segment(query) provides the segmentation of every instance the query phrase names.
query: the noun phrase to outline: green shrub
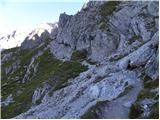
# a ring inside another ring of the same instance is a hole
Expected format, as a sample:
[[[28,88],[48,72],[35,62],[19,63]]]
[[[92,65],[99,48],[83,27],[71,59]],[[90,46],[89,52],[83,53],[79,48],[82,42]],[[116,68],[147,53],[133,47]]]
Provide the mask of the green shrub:
[[[89,108],[85,114],[81,116],[81,119],[100,119],[98,114],[99,108],[107,103],[107,101],[98,101],[95,105],[90,108]]]
[[[151,111],[148,117],[146,118],[149,119],[159,119],[159,102],[155,103],[151,108]]]
[[[12,118],[23,112],[27,111],[30,107],[31,106],[32,94],[30,91],[29,89],[29,91],[25,93],[19,97],[15,97],[14,102],[15,100],[15,102],[7,106],[3,107],[2,107],[1,111],[1,115],[3,116],[0,116],[4,119],[8,118]]]
[[[32,57],[37,54],[39,50],[43,49],[44,45],[31,50],[22,50],[18,52],[17,53],[17,57],[20,61],[20,65],[16,71],[8,76],[4,81],[4,77],[3,76],[2,84],[6,84],[6,85],[2,87],[2,92],[3,100],[10,94],[12,94],[15,102],[4,107],[2,107],[2,118],[11,118],[16,116],[21,113],[26,111],[31,107],[32,101],[32,97],[34,90],[38,87],[39,87],[46,81],[53,77],[54,78],[55,77],[57,81],[56,83],[55,90],[59,89],[65,86],[68,80],[68,79],[73,78],[79,75],[82,72],[88,69],[84,66],[79,63],[75,61],[71,61],[63,62],[55,58],[49,50],[44,51],[44,53],[40,56],[36,58],[33,64],[35,65],[38,64],[37,70],[35,73],[33,72],[29,79],[24,84],[22,83],[21,82],[25,74],[27,69],[28,68],[24,67],[29,65]],[[17,91],[22,91],[22,94],[17,94]],[[18,83],[16,79],[15,79],[18,75],[19,78]],[[35,103],[40,104],[41,100],[39,100]]]
[[[146,82],[152,80],[152,78],[151,78],[147,75],[145,75],[143,79],[145,83]]]
[[[15,52],[19,49],[19,47],[16,47],[12,48],[3,50],[1,54],[5,54]]]
[[[109,25],[108,27],[106,17],[110,15],[115,11],[117,6],[118,6],[120,2],[118,1],[109,1],[107,2],[106,2],[100,6],[100,13],[102,17],[100,21],[100,25],[99,23],[100,27],[100,29],[104,31],[104,30],[110,32]]]
[[[74,61],[78,60],[82,60],[86,58],[87,56],[87,51],[85,50],[79,50],[75,51],[72,53],[71,60],[76,60]]]
[[[129,116],[129,118],[133,119],[141,117],[140,116],[143,112],[142,108],[141,107],[138,103],[134,103],[134,105],[133,103],[130,109]]]
[[[155,98],[157,96],[151,92],[149,91],[151,90],[145,89],[144,89],[140,91],[137,98],[137,101],[147,98]]]
[[[100,29],[105,30],[106,30],[106,26],[107,27],[105,22],[102,22],[98,25],[100,25]]]
[[[21,65],[14,73],[9,75],[9,76],[6,81],[4,82],[8,84],[6,85],[2,88],[2,93],[3,99],[7,97],[10,94],[12,94],[15,102],[7,106],[2,108],[2,118],[10,118],[14,117],[19,114],[26,111],[30,108],[32,99],[32,96],[35,89],[36,88],[41,85],[41,83],[48,79],[49,75],[55,70],[55,66],[57,68],[60,62],[58,61],[60,60],[55,59],[48,50],[44,52],[44,54],[38,57],[36,61],[37,62],[39,62],[38,70],[35,76],[31,76],[28,81],[27,80],[25,84],[20,83],[15,80],[16,76],[18,76],[20,81],[22,80],[26,72],[26,68],[23,66],[28,66],[29,63],[31,59],[38,51],[37,52],[34,50],[29,51],[27,50],[23,51],[23,50],[19,53],[17,58],[21,58],[20,61],[21,59],[20,65]],[[17,91],[22,91],[22,94],[19,95],[18,96]],[[25,61],[22,61],[23,60]],[[3,85],[3,82],[2,83]]]
[[[153,90],[154,88],[158,88],[159,83],[159,79],[157,76],[157,79],[153,80],[149,76],[145,75],[143,79],[144,81],[144,87],[139,93],[137,97],[137,100],[136,101],[131,107],[129,115],[130,118],[138,118],[143,117],[145,119],[158,119],[159,113],[159,107],[158,103],[159,105],[158,99],[159,101],[159,95],[158,95],[150,90]],[[142,108],[140,103],[145,99],[147,98],[149,99],[153,99],[157,101],[154,105],[149,106],[150,108],[150,112],[148,116],[141,116],[143,112],[143,108]]]
[[[118,1],[109,1],[101,5],[101,7],[100,12],[102,17],[105,17],[112,14],[114,10],[115,12],[117,5],[119,5],[120,2]]]
[[[128,44],[130,45],[134,42],[140,38],[141,37],[136,35],[132,37],[128,40]]]
[[[38,63],[38,70],[36,73],[29,75],[29,80],[24,83],[26,84],[21,83],[24,76],[26,72],[28,65],[29,65],[32,58],[34,56],[41,50],[43,50],[50,41],[51,40],[46,40],[45,44],[41,44],[41,45],[35,48],[30,50],[24,49],[18,47],[10,49],[5,50],[1,53],[4,53],[2,54],[11,53],[12,51],[13,55],[12,59],[2,64],[2,85],[4,85],[2,88],[2,100],[6,99],[8,95],[12,94],[13,98],[13,99],[15,102],[10,104],[7,106],[3,106],[1,110],[3,110],[1,112],[2,118],[11,118],[16,116],[21,113],[26,111],[30,108],[32,101],[32,96],[35,89],[36,88],[40,86],[43,82],[47,80],[50,75],[56,70],[61,62],[59,60],[55,59],[53,55],[51,54],[49,50],[46,50],[42,55],[38,57],[34,63],[34,64]],[[20,62],[17,69],[12,73],[11,73],[6,76],[4,72],[5,68],[6,67],[10,66],[14,61],[19,60]],[[21,91],[21,94],[17,94],[18,91]]]
[[[98,119],[99,118],[96,112],[96,110],[92,109],[94,110],[91,110],[84,114],[81,118],[82,119]]]
[[[151,80],[147,82],[144,83],[144,88],[145,88],[148,89],[146,88],[150,89],[155,88],[159,86],[159,78],[158,78],[154,80]]]
[[[55,90],[65,87],[67,83],[67,80],[71,78],[75,78],[77,76],[82,72],[87,70],[87,67],[82,65],[79,63],[75,61],[67,61],[63,63],[62,63],[55,72],[54,75],[54,76],[58,81],[56,85]]]

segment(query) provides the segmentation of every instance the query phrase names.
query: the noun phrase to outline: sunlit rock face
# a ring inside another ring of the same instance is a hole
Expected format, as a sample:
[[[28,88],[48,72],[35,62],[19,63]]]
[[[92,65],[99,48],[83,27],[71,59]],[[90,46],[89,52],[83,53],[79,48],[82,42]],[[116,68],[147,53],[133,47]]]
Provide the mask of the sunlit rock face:
[[[56,40],[52,42],[52,46],[53,52],[58,58],[63,59],[69,60],[71,56],[72,51],[77,50],[85,49],[89,52],[88,57],[96,61],[100,61],[105,60],[109,56],[117,51],[126,51],[133,49],[133,46],[136,47],[142,44],[142,42],[146,42],[150,40],[154,33],[158,30],[157,25],[158,14],[156,2],[155,3],[147,2],[124,2],[118,3],[114,5],[111,4],[111,9],[108,13],[106,8],[105,9],[105,5],[100,5],[104,2],[94,2],[96,3],[89,2],[88,5],[75,15],[71,16],[64,13],[60,15],[59,22],[59,27],[57,36]],[[155,15],[151,15],[149,11],[154,11],[151,13]],[[140,39],[137,42],[136,39]],[[112,11],[112,6],[114,8]],[[106,9],[106,14],[104,13]],[[149,6],[153,6],[152,8]]]
[[[31,118],[40,119],[57,119],[66,118],[70,119],[79,118],[104,118],[108,119],[143,118],[158,118],[158,94],[159,87],[158,80],[159,72],[158,68],[159,64],[159,30],[158,23],[159,19],[158,12],[158,1],[120,1],[122,2],[112,1],[107,2],[103,1],[91,1],[86,3],[78,13],[74,15],[67,15],[66,13],[62,13],[59,18],[59,22],[52,24],[42,24],[31,30],[19,44],[19,47],[11,46],[16,48],[3,50],[1,55],[2,65],[2,118],[11,118],[26,119]],[[14,37],[17,31],[10,36]]]

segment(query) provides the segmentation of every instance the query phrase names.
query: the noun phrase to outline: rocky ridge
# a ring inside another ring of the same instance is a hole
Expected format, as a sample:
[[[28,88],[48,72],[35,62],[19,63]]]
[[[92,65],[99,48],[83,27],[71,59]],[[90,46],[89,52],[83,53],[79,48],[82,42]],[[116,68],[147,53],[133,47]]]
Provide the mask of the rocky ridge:
[[[158,1],[132,1],[125,2],[113,1],[106,2],[102,1],[90,1],[82,7],[81,11],[74,15],[68,15],[64,13],[60,15],[58,24],[52,24],[50,31],[43,30],[40,35],[38,35],[39,31],[35,30],[30,33],[23,41],[20,47],[12,48],[13,49],[3,50],[1,56],[2,60],[2,118],[48,118],[157,118],[158,108],[157,109],[159,95],[158,91],[159,73],[158,69],[159,63],[159,46],[158,42],[159,30],[158,24],[159,19],[158,10]]]

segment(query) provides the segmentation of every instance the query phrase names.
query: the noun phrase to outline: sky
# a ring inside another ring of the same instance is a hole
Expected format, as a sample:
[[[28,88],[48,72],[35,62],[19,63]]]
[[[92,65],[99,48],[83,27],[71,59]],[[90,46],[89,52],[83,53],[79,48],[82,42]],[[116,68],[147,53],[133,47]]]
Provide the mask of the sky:
[[[42,23],[50,22],[51,23],[57,22],[60,14],[66,12],[64,13],[71,15],[72,13],[72,15],[76,13],[81,9],[86,0],[0,0],[0,34],[19,27],[32,26]]]

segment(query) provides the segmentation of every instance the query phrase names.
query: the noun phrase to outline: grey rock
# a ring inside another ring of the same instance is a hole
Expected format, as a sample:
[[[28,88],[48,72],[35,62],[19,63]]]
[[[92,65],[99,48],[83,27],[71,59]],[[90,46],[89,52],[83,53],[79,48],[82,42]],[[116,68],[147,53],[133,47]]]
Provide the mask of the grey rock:
[[[17,61],[16,61],[11,65],[5,68],[4,67],[5,70],[6,75],[7,74],[12,73],[14,73],[18,67],[19,63],[18,59]]]
[[[130,108],[132,104],[132,102],[131,101],[127,101],[127,103],[125,100],[123,106]]]
[[[99,90],[98,86],[94,85],[96,86],[91,86],[89,90],[89,95],[90,97],[95,99],[98,98],[99,94]]]
[[[48,90],[52,87],[50,85],[46,84],[42,87],[40,87],[35,90],[32,97],[32,105],[34,106],[38,103],[36,103],[39,99],[41,102],[45,102],[48,101],[49,97],[48,94]]]
[[[8,106],[9,104],[14,102],[12,95],[11,93],[5,100],[1,102],[1,105],[4,106]]]
[[[13,53],[8,53],[3,55],[2,53],[1,57],[1,61],[3,64],[6,60],[7,61],[12,58]]]
[[[148,8],[149,15],[150,14],[154,16],[158,16],[159,12],[157,11],[159,11],[158,7],[159,9],[158,4],[159,4],[158,1],[154,1],[156,2],[151,2],[149,3],[147,8]]]

